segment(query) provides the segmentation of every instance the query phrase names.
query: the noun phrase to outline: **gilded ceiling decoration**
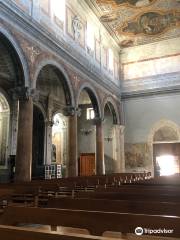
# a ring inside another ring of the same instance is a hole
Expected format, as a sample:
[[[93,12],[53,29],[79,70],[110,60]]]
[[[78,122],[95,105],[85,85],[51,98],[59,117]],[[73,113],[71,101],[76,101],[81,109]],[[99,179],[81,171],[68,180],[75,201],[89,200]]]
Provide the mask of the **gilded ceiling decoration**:
[[[138,45],[170,38],[180,36],[180,0],[86,0],[86,1],[104,25],[119,44],[121,47],[126,47],[134,45]]]

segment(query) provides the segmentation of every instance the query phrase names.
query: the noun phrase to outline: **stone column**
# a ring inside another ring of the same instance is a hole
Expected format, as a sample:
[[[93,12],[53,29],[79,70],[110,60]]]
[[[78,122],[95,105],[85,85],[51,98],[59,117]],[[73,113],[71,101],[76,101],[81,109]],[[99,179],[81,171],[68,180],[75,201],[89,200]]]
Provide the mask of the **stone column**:
[[[105,174],[104,159],[104,139],[103,124],[103,120],[101,119],[95,119],[96,131],[96,174],[98,175]]]
[[[121,168],[120,166],[121,172],[125,172],[125,158],[124,143],[125,145],[124,140],[124,132],[125,126],[123,125],[119,125],[120,131],[120,156]]]
[[[46,137],[45,147],[46,151],[45,149],[45,159],[46,159],[45,163],[49,165],[52,163],[52,152],[51,154],[52,150],[52,131],[53,121],[46,120],[45,125],[46,123],[45,127],[46,125],[46,132],[45,139]]]
[[[113,158],[115,161],[114,172],[118,173],[123,172],[125,171],[125,167],[124,152],[124,126],[120,125],[113,125]]]
[[[45,145],[45,163],[48,165],[52,164],[52,128],[54,123],[53,122],[53,98],[52,94],[50,94],[48,95],[47,112],[47,118],[45,122],[46,126]]]
[[[15,181],[18,182],[22,182],[31,181],[32,156],[32,141],[33,119],[33,103],[32,96],[28,88],[21,88],[23,89],[19,89],[19,108],[18,125],[17,146],[16,156],[15,177]]]
[[[120,150],[121,146],[120,141],[120,125],[113,125],[113,132],[112,136],[113,140],[112,138],[113,151],[114,167],[113,172],[116,173],[120,173],[121,171],[121,154]]]
[[[66,110],[66,115],[69,116],[69,129],[68,133],[69,133],[68,139],[69,145],[69,151],[68,168],[68,177],[71,177],[78,176],[78,152],[77,135],[77,118],[80,113],[79,109],[77,107],[77,109],[72,107],[68,107]]]

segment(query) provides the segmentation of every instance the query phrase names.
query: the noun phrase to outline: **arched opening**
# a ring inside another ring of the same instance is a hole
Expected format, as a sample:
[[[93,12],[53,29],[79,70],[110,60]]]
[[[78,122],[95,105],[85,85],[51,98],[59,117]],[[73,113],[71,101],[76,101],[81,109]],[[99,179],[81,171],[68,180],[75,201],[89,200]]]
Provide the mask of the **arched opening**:
[[[0,34],[0,53],[1,51],[0,58],[0,86],[4,91],[11,89],[15,87],[24,85],[24,76],[23,72],[22,65],[18,56],[14,48],[8,39],[1,33]]]
[[[4,34],[0,33],[0,53],[1,51],[0,58],[0,92],[0,182],[6,182],[10,180],[10,179],[14,177],[16,148],[17,142],[17,133],[18,128],[17,124],[18,114],[18,100],[13,99],[13,95],[14,91],[17,87],[24,86],[24,74],[22,65],[19,57],[15,49],[12,45],[10,41]]]
[[[66,171],[68,156],[68,118],[61,113],[56,113],[53,118],[52,137],[52,163],[54,163],[62,166],[61,171],[62,169],[61,174],[62,176],[66,176]]]
[[[158,129],[155,132],[153,138],[153,153],[154,171],[154,175],[157,176],[165,176],[172,175],[178,173],[180,173],[180,146],[178,134],[178,131],[170,126],[166,125],[168,126],[162,126]]]
[[[44,159],[43,163],[46,165],[45,177],[50,178],[57,177],[57,166],[60,170],[58,174],[58,177],[66,175],[66,167],[68,158],[67,154],[68,140],[67,133],[68,135],[68,119],[66,116],[66,107],[71,105],[71,97],[69,88],[66,80],[64,76],[60,70],[56,67],[52,65],[45,65],[41,70],[38,76],[37,81],[37,89],[39,92],[39,100],[38,104],[41,106],[44,111],[45,115],[45,141],[43,145]],[[39,137],[43,143],[42,136]],[[38,130],[37,128],[37,132],[36,137],[39,133]],[[53,168],[54,173],[51,174]]]
[[[33,111],[33,137],[32,156],[32,178],[41,177],[39,176],[43,177],[44,173],[44,145],[45,127],[45,120],[41,110],[35,105],[34,104]]]
[[[88,88],[84,88],[81,92],[79,97],[78,106],[80,109],[81,114],[78,118],[78,152],[79,166],[79,170],[78,168],[79,175],[84,176],[94,175],[96,172],[95,156],[96,148],[96,129],[94,121],[94,119],[99,117],[99,109],[98,105],[97,100],[93,92]]]
[[[117,169],[116,168],[118,159],[117,158],[117,147],[116,138],[118,133],[116,131],[115,126],[117,123],[117,118],[113,105],[109,102],[105,104],[104,111],[104,122],[103,126],[104,134],[104,155],[105,169],[105,173],[108,174],[112,173],[117,172]]]
[[[5,97],[1,92],[0,95],[0,166],[6,166],[7,164],[8,148],[9,130],[10,111],[9,105],[6,98]]]

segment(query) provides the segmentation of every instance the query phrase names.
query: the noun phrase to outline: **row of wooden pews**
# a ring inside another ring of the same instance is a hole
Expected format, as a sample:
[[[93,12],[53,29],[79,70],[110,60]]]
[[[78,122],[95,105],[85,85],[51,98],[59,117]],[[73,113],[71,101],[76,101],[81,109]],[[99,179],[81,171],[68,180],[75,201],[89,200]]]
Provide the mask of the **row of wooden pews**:
[[[176,186],[169,184],[165,185],[153,184],[140,184],[141,180],[131,184],[125,182],[122,184],[107,184],[107,179],[105,184],[87,185],[87,180],[85,177],[80,179],[74,177],[76,184],[70,179],[63,180],[63,185],[60,180],[37,181],[26,184],[16,184],[16,190],[23,191],[25,195],[28,194],[28,188],[36,200],[32,205],[27,205],[23,200],[21,204],[10,203],[2,212],[0,218],[0,222],[2,229],[0,226],[0,232],[7,232],[9,228],[3,228],[3,226],[17,226],[20,224],[31,224],[50,225],[54,231],[58,226],[71,227],[86,229],[92,235],[100,236],[107,231],[121,232],[124,239],[129,233],[133,234],[136,228],[140,226],[144,229],[163,229],[172,230],[171,234],[160,232],[154,236],[163,236],[180,238],[180,201],[179,203],[180,190],[178,184]],[[39,204],[39,195],[43,193],[46,198],[46,204]],[[75,193],[65,196],[58,193],[62,190],[65,191],[69,190]],[[22,230],[22,228],[16,227],[9,232]],[[92,180],[88,177],[89,182],[93,182],[96,177],[93,175]],[[59,239],[67,239],[59,235]],[[87,236],[79,236],[86,240]],[[143,182],[150,181],[144,178]],[[111,175],[111,180],[115,177]],[[153,180],[157,183],[157,178]],[[58,231],[53,234],[58,235]],[[47,239],[42,237],[37,239]],[[23,188],[26,186],[26,192]],[[88,236],[89,239],[94,236]]]
[[[115,186],[119,186],[124,183],[129,182],[133,179],[133,181],[139,181],[143,179],[150,179],[150,173],[118,173],[120,174],[102,175],[89,177],[77,177],[57,179],[33,181],[29,183],[20,184],[16,183],[10,184],[0,184],[0,201],[2,206],[2,202],[9,204],[15,203],[16,204],[21,203],[19,204],[25,203],[25,205],[37,206],[41,206],[46,205],[47,201],[50,196],[70,197],[74,197],[78,192],[90,192],[94,191],[94,189],[103,187]]]

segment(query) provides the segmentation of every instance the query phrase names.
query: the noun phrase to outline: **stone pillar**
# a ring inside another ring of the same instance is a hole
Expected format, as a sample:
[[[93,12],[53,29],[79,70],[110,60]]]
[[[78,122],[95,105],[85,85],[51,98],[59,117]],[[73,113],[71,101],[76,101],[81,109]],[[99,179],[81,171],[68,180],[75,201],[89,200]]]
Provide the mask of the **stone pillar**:
[[[116,173],[120,173],[121,171],[121,154],[120,147],[121,149],[120,138],[120,125],[113,125],[112,143],[113,148],[113,152],[114,166],[113,172]]]
[[[66,115],[69,116],[69,129],[68,133],[69,133],[68,139],[69,145],[69,151],[68,168],[68,177],[71,177],[78,176],[78,152],[77,135],[77,118],[80,113],[79,109],[77,107],[77,109],[72,107],[68,107],[66,110]]]
[[[19,91],[20,94],[19,99],[19,107],[18,126],[17,147],[16,157],[15,180],[17,182],[22,182],[31,181],[32,156],[32,141],[33,119],[33,102],[32,97],[29,91],[29,89],[25,88],[24,88]]]
[[[124,140],[124,132],[125,126],[123,125],[121,125],[119,126],[120,130],[120,156],[121,168],[121,172],[125,172],[125,158],[124,143],[125,145]]]
[[[125,167],[124,150],[124,126],[120,125],[113,125],[113,158],[115,161],[114,172],[118,173],[123,172],[125,171]]]
[[[52,162],[52,158],[51,160],[52,156],[52,131],[53,121],[49,121],[47,119],[45,123],[46,125],[46,136],[45,134],[46,140],[45,147],[46,151],[45,149],[45,154],[46,164],[50,165]]]
[[[97,119],[95,120],[96,130],[96,174],[98,175],[105,174],[104,157],[104,139],[103,124],[103,120],[101,119]]]

